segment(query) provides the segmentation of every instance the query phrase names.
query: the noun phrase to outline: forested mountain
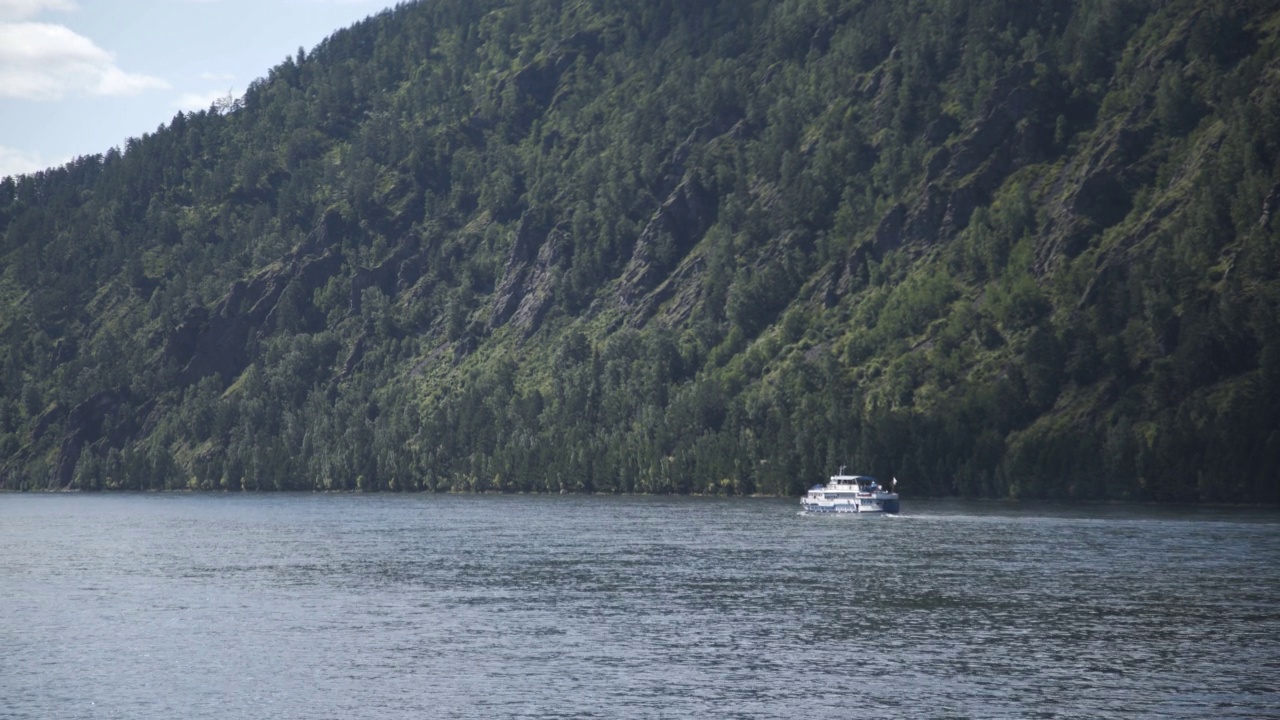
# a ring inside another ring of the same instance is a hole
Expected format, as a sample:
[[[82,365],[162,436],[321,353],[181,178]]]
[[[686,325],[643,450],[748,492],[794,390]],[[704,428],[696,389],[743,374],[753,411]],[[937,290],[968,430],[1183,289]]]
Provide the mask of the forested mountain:
[[[898,479],[908,495],[1280,502],[1280,7],[1247,0],[422,0],[379,14],[283,61],[234,103],[184,115],[117,150],[0,183],[0,484],[7,489],[272,489],[796,493],[840,466]]]

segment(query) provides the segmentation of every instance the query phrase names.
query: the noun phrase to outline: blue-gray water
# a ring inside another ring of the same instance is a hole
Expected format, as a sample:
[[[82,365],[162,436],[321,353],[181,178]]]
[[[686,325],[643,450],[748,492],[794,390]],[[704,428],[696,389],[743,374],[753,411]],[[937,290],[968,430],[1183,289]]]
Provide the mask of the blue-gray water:
[[[1268,512],[1036,507],[973,503],[910,502],[899,517],[810,517],[797,515],[795,501],[641,497],[57,495],[0,495],[0,718],[492,718],[525,717],[677,718],[1038,717],[1280,717],[1280,515]]]

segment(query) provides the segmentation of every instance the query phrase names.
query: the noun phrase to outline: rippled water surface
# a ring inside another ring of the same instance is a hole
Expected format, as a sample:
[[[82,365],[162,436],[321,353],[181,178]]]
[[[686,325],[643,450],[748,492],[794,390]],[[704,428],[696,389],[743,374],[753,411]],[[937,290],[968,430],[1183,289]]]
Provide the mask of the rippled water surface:
[[[910,502],[899,517],[812,517],[799,515],[794,500],[625,497],[0,495],[0,718],[434,718],[577,717],[625,718],[1074,717],[1280,717],[1280,516],[1273,512]]]

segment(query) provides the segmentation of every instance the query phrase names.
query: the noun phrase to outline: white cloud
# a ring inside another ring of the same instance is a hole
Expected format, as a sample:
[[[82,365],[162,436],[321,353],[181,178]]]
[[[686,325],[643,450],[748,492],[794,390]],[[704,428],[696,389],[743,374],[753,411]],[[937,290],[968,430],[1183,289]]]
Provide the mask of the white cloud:
[[[172,104],[176,108],[186,111],[197,111],[209,109],[212,104],[219,101],[225,101],[237,97],[232,89],[203,92],[187,92],[180,95]]]
[[[29,152],[10,147],[0,146],[0,178],[15,175],[31,173],[65,163],[66,160],[52,162],[44,161],[39,152]]]
[[[52,10],[57,11],[68,11],[76,9],[76,4],[71,0],[0,0],[0,21],[22,20],[34,17],[46,11]]]
[[[123,71],[116,64],[111,54],[100,48],[91,40],[61,25],[31,22],[0,23],[0,96],[36,100],[57,100],[69,94],[110,96],[135,95],[150,89],[166,89],[170,84],[158,78]]]

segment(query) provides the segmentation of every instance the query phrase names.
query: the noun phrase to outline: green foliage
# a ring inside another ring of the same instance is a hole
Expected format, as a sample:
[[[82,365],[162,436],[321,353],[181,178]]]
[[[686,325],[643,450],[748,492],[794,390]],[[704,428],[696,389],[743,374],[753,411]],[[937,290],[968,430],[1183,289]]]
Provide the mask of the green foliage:
[[[1254,3],[850,0],[624,3],[545,0],[434,0],[400,5],[302,50],[252,84],[241,101],[186,114],[114,151],[0,183],[0,488],[795,494],[839,465],[900,479],[907,494],[1280,502],[1280,181],[1277,11]]]

